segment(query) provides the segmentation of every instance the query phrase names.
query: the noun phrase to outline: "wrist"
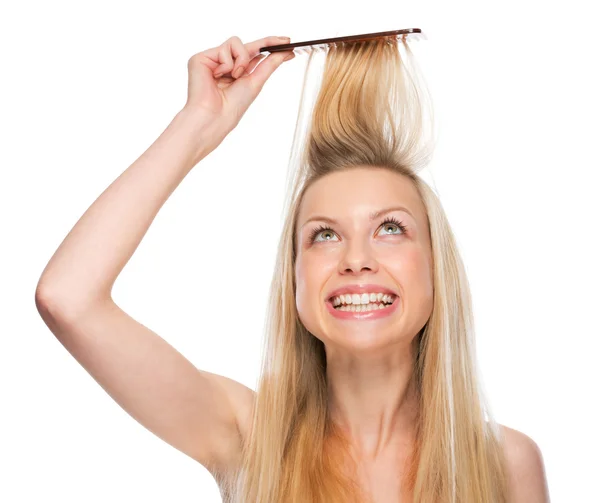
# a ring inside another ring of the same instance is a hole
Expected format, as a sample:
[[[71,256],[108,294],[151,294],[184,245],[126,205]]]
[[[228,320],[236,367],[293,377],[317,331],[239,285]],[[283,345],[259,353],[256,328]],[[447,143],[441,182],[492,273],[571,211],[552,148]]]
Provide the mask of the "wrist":
[[[179,128],[185,131],[190,143],[190,147],[195,153],[197,163],[199,161],[215,149],[219,145],[223,138],[219,135],[218,129],[214,119],[200,115],[198,112],[183,108],[174,117],[171,124],[174,128]]]

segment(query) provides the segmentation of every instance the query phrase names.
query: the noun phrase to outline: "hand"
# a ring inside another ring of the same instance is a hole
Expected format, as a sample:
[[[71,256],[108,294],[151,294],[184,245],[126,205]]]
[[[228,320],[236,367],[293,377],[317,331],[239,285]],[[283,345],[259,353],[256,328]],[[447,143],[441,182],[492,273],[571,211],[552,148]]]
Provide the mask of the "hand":
[[[211,131],[222,137],[215,139],[217,145],[237,125],[243,115],[257,96],[268,78],[286,58],[292,59],[295,55],[292,51],[283,51],[267,54],[259,53],[259,48],[274,45],[278,45],[291,42],[289,37],[267,37],[245,44],[235,35],[219,46],[193,55],[188,62],[188,97],[184,109],[188,114],[197,115],[201,121],[210,124]]]

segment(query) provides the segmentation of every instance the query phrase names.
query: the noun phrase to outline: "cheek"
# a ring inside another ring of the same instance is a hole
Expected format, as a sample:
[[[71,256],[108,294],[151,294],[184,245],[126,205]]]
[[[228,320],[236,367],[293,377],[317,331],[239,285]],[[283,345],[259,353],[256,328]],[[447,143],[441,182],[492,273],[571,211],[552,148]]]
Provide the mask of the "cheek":
[[[398,274],[403,280],[406,291],[411,295],[418,304],[427,307],[433,296],[433,280],[431,274],[431,264],[428,255],[422,249],[416,248],[407,251],[404,260],[399,262],[399,266],[402,270]]]

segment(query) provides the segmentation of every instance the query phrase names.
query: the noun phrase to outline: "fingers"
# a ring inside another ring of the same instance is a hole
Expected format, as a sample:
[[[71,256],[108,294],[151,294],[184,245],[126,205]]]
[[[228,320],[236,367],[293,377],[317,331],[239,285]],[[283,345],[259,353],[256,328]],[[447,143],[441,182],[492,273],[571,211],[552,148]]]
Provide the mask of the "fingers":
[[[245,44],[247,50],[251,58],[261,53],[259,53],[260,48],[269,46],[286,44],[290,43],[290,37],[281,37],[271,36],[256,40],[252,42]]]
[[[250,59],[247,50],[241,40],[237,36],[233,36],[219,47],[218,55],[220,63],[214,70],[215,77],[217,78],[224,74],[229,74],[236,78],[243,73],[243,69],[248,63]],[[242,67],[241,71],[238,69]]]
[[[218,48],[218,57],[221,64],[215,68],[214,73],[216,78],[218,78],[222,75],[230,72],[233,66],[233,61],[229,45],[229,41]]]
[[[243,74],[248,65],[250,61],[250,57],[247,49],[240,39],[237,37],[233,37],[231,41],[231,51],[234,57],[235,57],[235,61],[231,73],[232,77],[237,79]]]
[[[217,53],[218,61],[221,63],[213,70],[215,78],[219,78],[225,74],[229,74],[236,79],[245,74],[250,73],[255,66],[263,59],[267,57],[267,54],[259,52],[262,47],[285,44],[290,42],[290,37],[278,37],[274,36],[262,38],[244,45],[238,36],[233,36],[218,48]]]

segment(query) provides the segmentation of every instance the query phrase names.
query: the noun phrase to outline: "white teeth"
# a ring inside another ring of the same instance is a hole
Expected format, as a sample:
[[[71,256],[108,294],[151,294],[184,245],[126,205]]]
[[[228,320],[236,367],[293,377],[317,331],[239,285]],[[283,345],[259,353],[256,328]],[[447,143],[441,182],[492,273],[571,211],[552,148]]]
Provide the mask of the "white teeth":
[[[342,311],[357,312],[364,312],[374,310],[383,309],[388,306],[382,304],[371,303],[367,305],[353,305],[355,304],[348,305],[344,305],[336,310]]]
[[[367,306],[373,304],[379,304],[383,305],[384,303],[391,304],[393,301],[395,296],[389,294],[377,293],[365,293],[361,294],[345,294],[335,297],[331,300],[334,307],[340,306],[342,304],[350,306],[354,305],[359,306]]]

